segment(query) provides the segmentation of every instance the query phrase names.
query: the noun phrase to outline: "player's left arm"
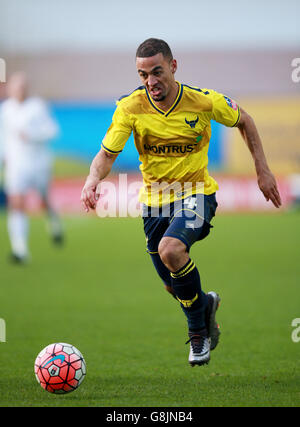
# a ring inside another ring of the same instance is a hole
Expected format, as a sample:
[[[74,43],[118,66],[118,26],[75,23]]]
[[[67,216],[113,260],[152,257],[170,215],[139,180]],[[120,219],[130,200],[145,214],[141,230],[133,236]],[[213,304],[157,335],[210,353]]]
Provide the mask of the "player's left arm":
[[[267,201],[271,200],[275,207],[279,208],[282,204],[280,195],[275,178],[268,166],[264,152],[262,143],[254,121],[252,117],[240,107],[240,118],[237,126],[251,153],[254,163],[258,181],[258,185],[264,196]]]

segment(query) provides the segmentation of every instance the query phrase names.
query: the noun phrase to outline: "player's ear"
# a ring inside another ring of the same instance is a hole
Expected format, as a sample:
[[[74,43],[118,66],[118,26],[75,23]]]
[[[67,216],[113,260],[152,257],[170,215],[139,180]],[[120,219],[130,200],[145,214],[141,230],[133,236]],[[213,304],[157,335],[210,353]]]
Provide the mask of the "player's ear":
[[[171,71],[174,75],[177,69],[177,61],[174,59],[172,59],[170,63],[170,64]]]

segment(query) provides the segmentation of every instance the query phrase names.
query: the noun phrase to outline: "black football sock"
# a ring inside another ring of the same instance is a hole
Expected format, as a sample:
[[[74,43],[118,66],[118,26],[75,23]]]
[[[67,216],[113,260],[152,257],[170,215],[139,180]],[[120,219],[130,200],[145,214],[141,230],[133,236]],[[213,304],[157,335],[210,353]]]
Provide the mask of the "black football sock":
[[[197,331],[206,327],[205,320],[205,311],[207,304],[207,295],[202,291],[200,277],[198,270],[194,262],[190,259],[180,270],[170,274],[172,279],[172,286],[175,294],[187,318],[189,330],[192,331]]]
[[[172,285],[172,279],[170,276],[170,272],[161,260],[160,256],[159,256],[158,252],[156,253],[150,253],[151,258],[154,266],[157,272],[164,283],[166,285],[171,287]]]

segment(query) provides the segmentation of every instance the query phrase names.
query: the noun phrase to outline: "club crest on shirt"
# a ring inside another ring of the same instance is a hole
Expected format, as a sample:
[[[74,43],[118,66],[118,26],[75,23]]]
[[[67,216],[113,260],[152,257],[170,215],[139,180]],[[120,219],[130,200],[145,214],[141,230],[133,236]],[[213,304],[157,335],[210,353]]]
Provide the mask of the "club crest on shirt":
[[[196,125],[199,120],[199,119],[198,115],[197,118],[194,120],[188,121],[186,117],[185,120],[186,124],[188,124],[192,129],[195,128]]]
[[[237,104],[233,100],[226,96],[224,96],[224,98],[226,101],[226,102],[228,105],[229,106],[234,110],[237,110],[238,108]]]

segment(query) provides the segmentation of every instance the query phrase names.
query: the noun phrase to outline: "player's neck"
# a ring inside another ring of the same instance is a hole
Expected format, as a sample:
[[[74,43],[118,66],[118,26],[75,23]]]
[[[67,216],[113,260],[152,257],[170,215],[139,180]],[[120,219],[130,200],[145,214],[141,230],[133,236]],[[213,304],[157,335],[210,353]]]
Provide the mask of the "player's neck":
[[[173,83],[168,94],[166,98],[162,101],[154,101],[155,105],[157,105],[157,107],[166,112],[171,108],[175,101],[178,95],[179,89],[179,85],[174,79],[174,85]]]

